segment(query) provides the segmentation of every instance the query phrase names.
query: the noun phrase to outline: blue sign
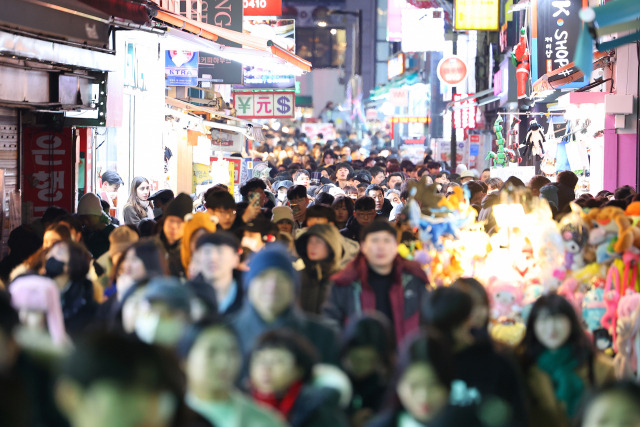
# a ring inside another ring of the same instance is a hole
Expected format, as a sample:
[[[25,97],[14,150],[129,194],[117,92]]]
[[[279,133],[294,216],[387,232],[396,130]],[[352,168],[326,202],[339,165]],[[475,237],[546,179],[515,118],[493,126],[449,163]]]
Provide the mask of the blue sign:
[[[166,50],[165,57],[165,65],[166,85],[171,86],[198,86],[198,52],[179,50]]]

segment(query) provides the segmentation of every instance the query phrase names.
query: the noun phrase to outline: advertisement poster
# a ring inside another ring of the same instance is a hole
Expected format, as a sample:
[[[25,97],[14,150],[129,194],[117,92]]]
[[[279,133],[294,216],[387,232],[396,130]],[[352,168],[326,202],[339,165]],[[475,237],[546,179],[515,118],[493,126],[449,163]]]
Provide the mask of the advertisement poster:
[[[237,152],[241,152],[244,147],[245,141],[245,136],[235,132],[228,132],[221,130],[211,129],[211,148],[215,151]]]
[[[165,67],[166,85],[171,86],[197,86],[198,80],[198,52],[195,52],[183,50],[165,50]]]
[[[302,133],[306,134],[309,139],[314,142],[321,133],[323,141],[332,140],[336,139],[336,133],[334,125],[331,123],[302,123]]]
[[[70,212],[74,212],[74,205],[73,158],[74,154],[71,128],[66,128],[60,131],[45,130],[41,128],[25,127],[23,138],[23,153],[28,154],[23,156],[23,165],[24,187],[22,192],[24,205],[29,211],[28,215],[33,219],[42,217],[47,208],[54,206],[65,209]]]
[[[545,74],[569,64],[573,59],[582,22],[578,14],[582,8],[588,6],[588,0],[532,0],[532,14],[531,77],[534,82]],[[566,78],[579,70],[575,67],[571,67],[554,76],[549,78],[549,82]],[[584,75],[580,80],[561,86],[563,88],[578,88],[588,84],[589,78]]]
[[[291,19],[267,20],[263,20],[249,19],[245,18],[243,25],[243,31],[249,34],[259,36],[271,40],[278,45],[290,52],[295,54],[295,20]],[[244,77],[243,84],[235,85],[235,89],[293,89],[295,86],[295,75],[252,66],[246,66],[244,69]]]
[[[282,0],[243,0],[243,7],[245,16],[278,16],[282,15]]]
[[[500,0],[455,0],[454,10],[455,16],[455,30],[499,31],[499,24],[500,14],[499,12]]]

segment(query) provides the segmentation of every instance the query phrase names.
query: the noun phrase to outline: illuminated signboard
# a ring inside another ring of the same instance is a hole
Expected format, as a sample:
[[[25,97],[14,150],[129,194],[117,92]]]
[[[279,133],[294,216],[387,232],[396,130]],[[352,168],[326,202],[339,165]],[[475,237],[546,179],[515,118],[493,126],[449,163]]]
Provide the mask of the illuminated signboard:
[[[476,98],[471,98],[461,102],[456,102],[469,96],[468,94],[456,94],[452,97],[456,107],[453,112],[453,120],[454,128],[459,129],[474,129],[476,126],[476,119],[477,109]]]
[[[388,79],[390,80],[404,73],[405,71],[405,56],[401,53],[394,57],[388,61]]]
[[[455,29],[460,30],[499,31],[499,10],[500,0],[455,0],[454,12],[455,14]]]
[[[278,16],[282,15],[282,0],[243,0],[243,6],[244,16]]]
[[[454,55],[444,58],[438,63],[437,72],[438,77],[442,82],[452,86],[456,86],[463,82],[466,79],[468,71],[466,64],[460,57]]]

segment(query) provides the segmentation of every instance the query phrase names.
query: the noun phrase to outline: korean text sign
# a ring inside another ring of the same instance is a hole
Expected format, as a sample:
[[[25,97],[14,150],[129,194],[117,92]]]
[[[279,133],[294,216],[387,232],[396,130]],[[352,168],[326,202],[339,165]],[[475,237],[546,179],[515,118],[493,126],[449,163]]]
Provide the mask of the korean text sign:
[[[24,143],[23,148],[24,152],[23,167],[24,183],[23,200],[26,205],[31,207],[33,218],[41,218],[47,208],[54,206],[63,208],[70,212],[74,210],[74,202],[73,161],[74,149],[72,141],[72,132],[70,128],[66,128],[61,131],[54,131],[31,127],[26,127],[24,131]]]

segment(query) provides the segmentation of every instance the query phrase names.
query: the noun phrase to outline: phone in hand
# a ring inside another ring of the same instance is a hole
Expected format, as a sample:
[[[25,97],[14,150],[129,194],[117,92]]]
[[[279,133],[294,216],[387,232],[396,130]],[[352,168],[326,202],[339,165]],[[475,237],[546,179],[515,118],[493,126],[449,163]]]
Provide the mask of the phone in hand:
[[[249,201],[250,205],[255,207],[259,207],[260,203],[260,194],[257,192],[252,192],[249,196]]]

